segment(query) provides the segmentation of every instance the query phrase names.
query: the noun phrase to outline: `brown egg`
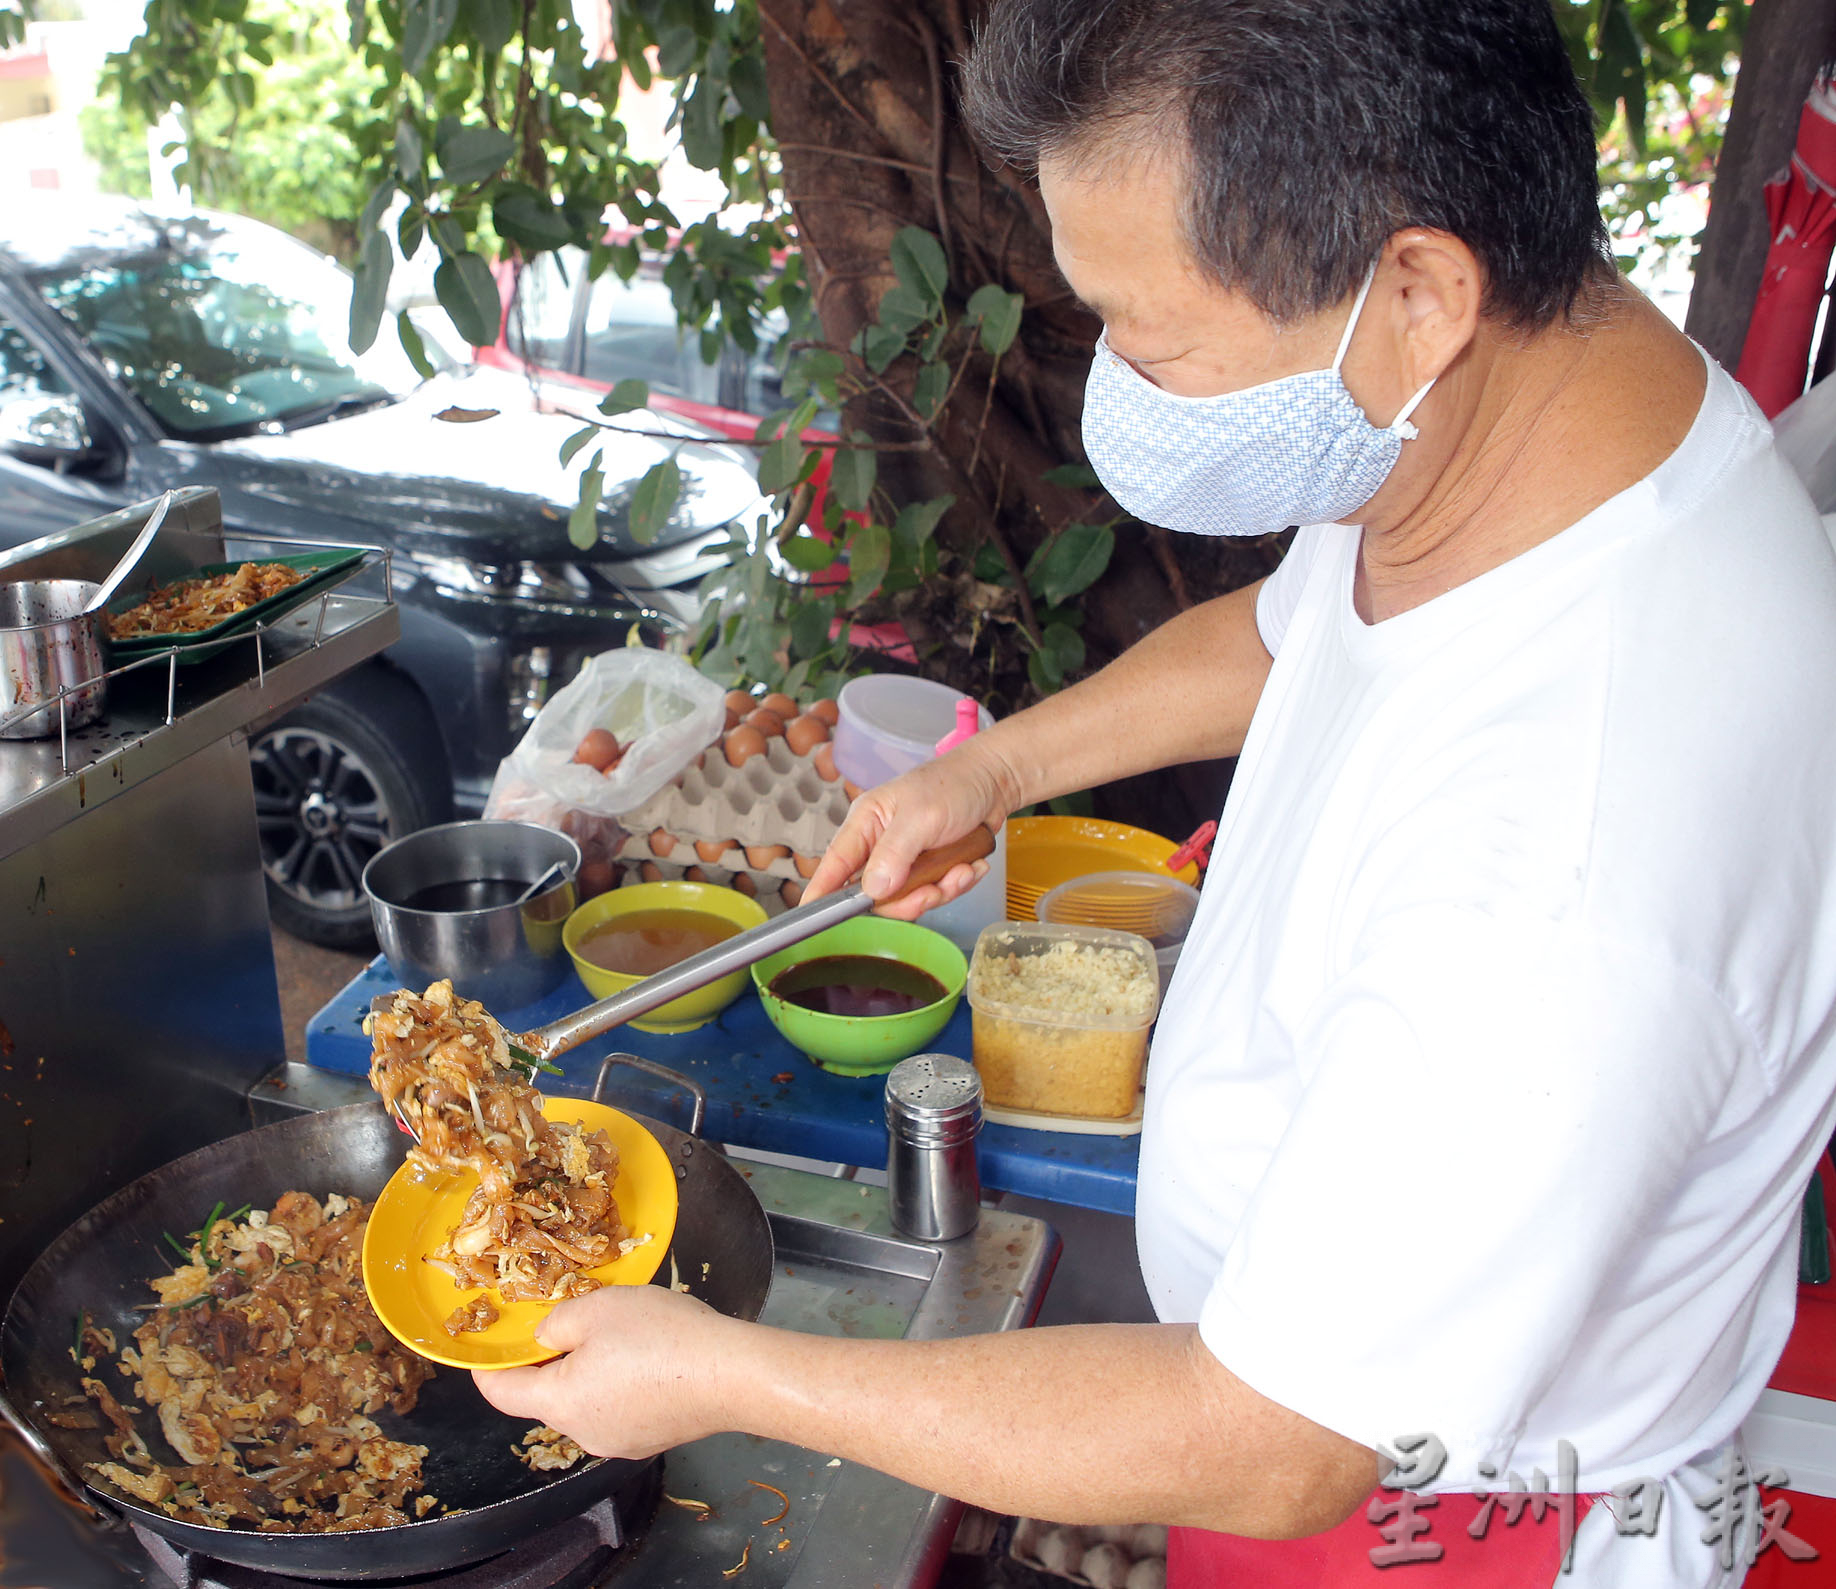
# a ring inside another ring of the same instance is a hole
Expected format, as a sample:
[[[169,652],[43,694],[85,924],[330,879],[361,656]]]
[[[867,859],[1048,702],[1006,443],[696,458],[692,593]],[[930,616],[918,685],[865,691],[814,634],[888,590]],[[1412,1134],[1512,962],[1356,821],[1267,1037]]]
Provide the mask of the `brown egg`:
[[[819,719],[832,729],[839,723],[839,707],[834,699],[824,698],[817,701],[808,708],[808,714]]]
[[[725,712],[724,732],[730,731],[742,721],[742,714],[729,705]]]
[[[579,896],[583,901],[597,896],[611,889],[616,881],[616,871],[609,863],[602,861],[590,861],[583,864],[578,872],[577,885]]]
[[[779,844],[769,844],[746,847],[747,864],[755,870],[766,871],[773,861],[789,856],[791,852],[787,846]]]
[[[795,880],[785,880],[780,890],[780,898],[787,907],[794,908],[801,902],[803,891],[803,884]]]
[[[757,884],[749,874],[744,872],[734,874],[731,885],[736,891],[749,898],[755,898],[758,890]]]
[[[603,728],[593,728],[585,735],[574,753],[573,761],[603,772],[617,763],[622,754],[621,748],[615,736]]]
[[[862,788],[851,781],[843,779],[843,791],[850,802],[858,799],[863,792]]]
[[[758,703],[747,691],[736,689],[728,692],[724,698],[725,709],[737,718],[743,719]]]
[[[666,858],[671,854],[677,843],[676,837],[660,827],[649,835],[649,844],[654,855],[660,858]]]
[[[746,717],[745,722],[768,738],[781,736],[784,729],[783,719],[774,711],[761,706]]]
[[[824,742],[816,747],[812,757],[813,766],[821,779],[826,782],[835,782],[840,775],[834,762],[832,746]]]
[[[829,740],[829,729],[821,720],[809,714],[793,719],[785,725],[785,739],[790,751],[799,756],[809,754],[815,747]]]
[[[708,881],[707,873],[700,867],[691,865],[685,869],[683,876],[685,881],[700,883],[704,883]]]
[[[806,880],[813,875],[820,861],[820,857],[808,856],[797,854],[792,856],[793,862],[800,876]]]
[[[725,737],[725,754],[728,764],[735,768],[743,766],[751,757],[764,753],[766,749],[766,736],[755,727],[748,724],[742,724]]]
[[[646,882],[654,882],[661,881],[663,876],[661,868],[653,861],[645,861],[640,868],[641,879]]]
[[[697,841],[694,846],[697,855],[703,862],[714,863],[719,862],[722,855],[728,850],[736,847],[736,840],[709,840]]]
[[[782,719],[788,721],[798,715],[799,709],[796,702],[786,694],[774,691],[763,698],[760,705],[774,712]]]

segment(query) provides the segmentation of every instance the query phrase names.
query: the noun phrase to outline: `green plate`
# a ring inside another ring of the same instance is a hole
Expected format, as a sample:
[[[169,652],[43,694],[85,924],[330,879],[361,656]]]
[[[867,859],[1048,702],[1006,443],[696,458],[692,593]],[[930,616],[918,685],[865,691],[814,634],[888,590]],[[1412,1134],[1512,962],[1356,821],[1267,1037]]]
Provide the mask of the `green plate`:
[[[299,569],[304,576],[298,584],[256,603],[206,629],[175,635],[149,636],[105,642],[111,654],[123,660],[176,648],[182,652],[201,651],[201,655],[184,660],[199,660],[219,649],[217,642],[235,638],[260,623],[272,621],[304,603],[335,578],[362,560],[366,549],[360,548],[331,548],[315,552],[246,558],[204,565],[185,578],[205,578],[235,571],[246,562],[276,563]],[[126,612],[144,599],[148,592],[144,589],[119,596],[108,605],[110,613]]]

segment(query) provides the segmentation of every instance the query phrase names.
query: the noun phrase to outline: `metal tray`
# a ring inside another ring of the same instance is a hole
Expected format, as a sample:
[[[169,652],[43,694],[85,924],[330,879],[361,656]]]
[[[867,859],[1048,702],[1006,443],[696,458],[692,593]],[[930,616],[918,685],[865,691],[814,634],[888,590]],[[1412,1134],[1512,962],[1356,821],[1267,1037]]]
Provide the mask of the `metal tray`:
[[[105,640],[106,649],[114,658],[127,659],[169,650],[177,651],[180,664],[201,661],[221,650],[221,643],[238,636],[260,623],[270,623],[308,601],[317,591],[364,558],[365,548],[349,547],[206,564],[184,577],[199,580],[237,571],[247,561],[281,564],[303,571],[301,582],[247,607],[204,630]],[[118,596],[109,606],[110,613],[126,612],[146,598],[151,586]]]

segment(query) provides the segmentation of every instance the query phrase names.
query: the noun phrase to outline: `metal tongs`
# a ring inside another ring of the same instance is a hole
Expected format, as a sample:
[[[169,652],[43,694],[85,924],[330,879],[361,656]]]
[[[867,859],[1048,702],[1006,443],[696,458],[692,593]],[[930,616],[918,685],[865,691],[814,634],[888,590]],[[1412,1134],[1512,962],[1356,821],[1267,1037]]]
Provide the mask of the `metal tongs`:
[[[914,860],[904,887],[884,901],[875,902],[858,882],[808,904],[800,905],[641,980],[629,988],[510,1040],[513,1058],[537,1068],[586,1041],[840,923],[871,911],[877,903],[892,904],[945,876],[952,868],[988,857],[995,848],[994,834],[980,825],[963,838],[921,854]],[[391,1013],[396,994],[375,996],[370,1011],[375,1018]],[[391,1107],[397,1122],[419,1143],[419,1133]]]

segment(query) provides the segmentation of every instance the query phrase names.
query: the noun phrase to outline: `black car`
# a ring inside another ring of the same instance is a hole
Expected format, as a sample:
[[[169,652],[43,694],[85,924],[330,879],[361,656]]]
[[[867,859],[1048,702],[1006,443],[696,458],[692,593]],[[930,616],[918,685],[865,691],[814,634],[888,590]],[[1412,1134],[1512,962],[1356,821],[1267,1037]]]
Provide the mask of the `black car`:
[[[219,490],[226,534],[391,546],[405,637],[383,655],[261,730],[250,742],[273,915],[284,928],[323,943],[363,943],[370,925],[357,874],[381,842],[422,825],[481,810],[494,770],[548,695],[590,655],[637,638],[661,644],[694,619],[694,589],[735,533],[752,534],[764,509],[749,457],[675,415],[636,415],[643,432],[607,435],[603,465],[609,487],[597,546],[581,553],[565,535],[575,484],[556,454],[577,421],[541,409],[526,378],[452,362],[429,380],[417,376],[387,320],[375,347],[360,357],[347,344],[350,278],[333,260],[258,222],[208,213],[162,214],[129,200],[12,202],[0,227],[0,546],[11,546],[183,484]],[[650,546],[634,542],[619,491],[674,450],[686,485],[672,519]],[[443,423],[434,415],[449,409],[500,411],[484,423]]]

